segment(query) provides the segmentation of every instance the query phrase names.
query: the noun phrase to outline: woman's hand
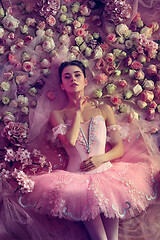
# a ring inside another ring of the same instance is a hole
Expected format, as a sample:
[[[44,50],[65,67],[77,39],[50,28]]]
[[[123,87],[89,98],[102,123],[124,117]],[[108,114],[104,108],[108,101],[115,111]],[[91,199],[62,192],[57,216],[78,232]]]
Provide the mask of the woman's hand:
[[[78,111],[83,112],[85,104],[87,101],[88,98],[90,98],[86,96],[84,97],[78,97],[76,101],[76,106],[75,110]]]
[[[95,156],[91,157],[88,159],[82,162],[80,168],[82,171],[90,171],[98,167],[102,164],[102,162],[100,158],[100,156]]]

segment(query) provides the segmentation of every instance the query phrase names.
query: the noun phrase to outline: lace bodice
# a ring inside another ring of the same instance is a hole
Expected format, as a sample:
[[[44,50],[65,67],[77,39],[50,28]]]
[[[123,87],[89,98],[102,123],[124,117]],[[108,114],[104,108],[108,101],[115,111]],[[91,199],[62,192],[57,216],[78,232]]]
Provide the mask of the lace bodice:
[[[104,119],[101,115],[98,115],[93,117],[92,116],[91,120],[84,122],[81,123],[78,137],[75,146],[65,146],[65,148],[69,156],[69,161],[68,165],[67,170],[73,172],[80,172],[80,164],[85,160],[92,156],[104,154],[105,152],[106,141],[110,138],[108,134],[106,134],[116,130],[118,126],[114,125],[107,128],[106,127]],[[64,135],[67,131],[71,124],[71,121],[67,121],[65,124],[61,124],[55,128],[52,129],[53,133],[53,139],[55,139],[58,134],[60,134]],[[103,171],[112,166],[113,165],[109,162],[103,164],[95,170],[90,171],[89,173],[94,172],[99,172]]]

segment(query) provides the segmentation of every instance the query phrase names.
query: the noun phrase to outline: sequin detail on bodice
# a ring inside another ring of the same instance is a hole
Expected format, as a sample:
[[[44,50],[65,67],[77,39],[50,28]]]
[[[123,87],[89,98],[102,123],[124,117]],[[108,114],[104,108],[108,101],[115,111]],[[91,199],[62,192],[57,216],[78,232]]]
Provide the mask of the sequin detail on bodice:
[[[92,145],[93,145],[96,140],[96,135],[95,133],[98,126],[100,120],[104,121],[103,117],[99,115],[95,117],[92,117],[92,118],[89,124],[88,131],[88,141],[87,138],[84,133],[83,129],[80,125],[80,131],[78,136],[77,141],[84,146],[86,152],[89,153],[90,153]]]

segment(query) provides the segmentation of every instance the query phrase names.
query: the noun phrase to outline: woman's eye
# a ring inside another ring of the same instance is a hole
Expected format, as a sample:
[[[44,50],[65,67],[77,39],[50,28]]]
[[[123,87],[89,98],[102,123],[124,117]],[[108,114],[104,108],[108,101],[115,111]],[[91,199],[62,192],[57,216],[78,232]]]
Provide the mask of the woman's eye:
[[[78,77],[81,75],[79,74],[74,75],[77,77]]]

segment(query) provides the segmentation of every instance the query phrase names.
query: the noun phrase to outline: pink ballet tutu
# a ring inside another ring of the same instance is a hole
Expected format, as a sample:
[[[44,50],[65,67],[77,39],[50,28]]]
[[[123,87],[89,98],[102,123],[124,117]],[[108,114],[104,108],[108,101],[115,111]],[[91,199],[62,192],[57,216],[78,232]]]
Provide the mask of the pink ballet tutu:
[[[112,162],[105,163],[95,170],[89,172],[73,171],[75,172],[61,170],[57,170],[50,173],[30,177],[35,183],[35,187],[32,193],[20,195],[19,202],[23,207],[30,207],[41,213],[50,215],[54,217],[64,218],[68,220],[77,221],[83,221],[95,218],[99,213],[104,213],[105,217],[114,218],[126,219],[134,216],[145,210],[156,198],[157,194],[157,184],[154,178],[152,162],[143,139],[137,128],[133,128],[134,137],[130,129],[127,136],[124,140],[125,154],[120,158]],[[93,118],[93,129],[89,124],[91,131],[91,135],[94,140],[91,144],[91,153],[102,151],[100,143],[100,150],[98,144],[98,138],[102,143],[105,139],[105,124],[103,118],[99,116]],[[77,142],[76,150],[82,152],[85,148],[80,137]],[[73,151],[72,154],[73,158],[78,154]]]

